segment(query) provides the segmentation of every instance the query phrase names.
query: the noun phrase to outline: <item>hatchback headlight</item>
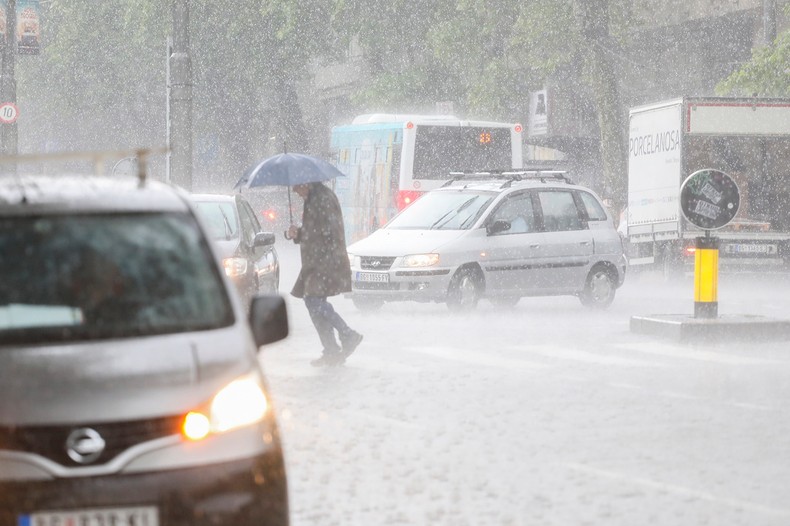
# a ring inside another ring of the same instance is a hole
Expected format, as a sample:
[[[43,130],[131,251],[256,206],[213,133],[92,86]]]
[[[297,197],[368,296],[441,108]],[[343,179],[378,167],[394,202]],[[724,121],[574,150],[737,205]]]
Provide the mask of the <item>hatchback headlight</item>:
[[[223,265],[226,275],[230,277],[238,276],[246,274],[247,268],[248,263],[246,259],[242,258],[237,258],[227,258],[223,259]]]
[[[356,268],[360,267],[361,263],[361,258],[351,253],[348,253],[349,262],[351,267],[355,267]]]
[[[413,268],[420,267],[426,267],[436,265],[439,263],[439,254],[432,253],[430,254],[420,254],[408,255],[404,257],[402,264],[403,267],[409,267]]]
[[[255,373],[251,373],[235,380],[223,388],[215,395],[207,406],[190,412],[186,415],[182,427],[183,435],[192,440],[200,440],[212,433],[221,433],[259,422],[265,417],[268,406],[268,402],[260,381]]]

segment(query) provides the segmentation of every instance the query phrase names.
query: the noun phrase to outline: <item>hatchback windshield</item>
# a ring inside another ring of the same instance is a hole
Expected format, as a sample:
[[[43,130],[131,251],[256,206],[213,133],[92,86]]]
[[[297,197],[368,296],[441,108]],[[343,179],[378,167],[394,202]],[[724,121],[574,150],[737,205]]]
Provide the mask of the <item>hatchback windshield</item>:
[[[205,201],[195,203],[197,209],[206,224],[210,236],[214,239],[225,239],[230,240],[238,237],[239,233],[238,222],[234,205],[230,202],[213,202]]]
[[[470,228],[485,210],[494,198],[495,194],[490,192],[454,191],[440,191],[427,193],[398,215],[388,224],[386,228],[401,229],[417,229],[428,230],[432,229],[453,230],[465,230]]]
[[[80,215],[0,218],[0,317],[0,341],[37,342],[123,337],[212,328],[227,325],[233,321],[231,308],[209,250],[192,218],[182,214],[147,214],[141,215]]]

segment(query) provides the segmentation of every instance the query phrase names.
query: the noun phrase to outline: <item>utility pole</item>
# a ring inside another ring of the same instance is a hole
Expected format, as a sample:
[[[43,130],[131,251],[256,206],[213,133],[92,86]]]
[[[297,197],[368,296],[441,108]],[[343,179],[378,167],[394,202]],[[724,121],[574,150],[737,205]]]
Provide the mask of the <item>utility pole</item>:
[[[9,103],[16,104],[17,94],[15,76],[16,20],[16,0],[7,0],[6,13],[5,41],[2,50],[2,71],[0,81],[0,103]],[[17,123],[0,123],[0,139],[2,143],[2,153],[7,156],[12,156],[18,154],[18,136]],[[15,174],[17,169],[15,163],[10,163],[0,167],[3,173]]]
[[[192,191],[192,76],[189,46],[189,0],[173,0],[173,43],[168,65],[169,77],[168,82],[169,120],[168,124],[170,157],[168,177],[169,181],[187,190]]]

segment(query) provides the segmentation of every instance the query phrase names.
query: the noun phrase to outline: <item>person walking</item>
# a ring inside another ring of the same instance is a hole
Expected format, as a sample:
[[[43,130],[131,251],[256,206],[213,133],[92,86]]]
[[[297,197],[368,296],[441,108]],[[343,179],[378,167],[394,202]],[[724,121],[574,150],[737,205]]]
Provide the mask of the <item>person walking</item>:
[[[346,246],[342,214],[338,200],[334,192],[322,183],[297,184],[292,188],[304,201],[301,227],[291,224],[287,232],[289,238],[300,245],[302,267],[291,293],[294,297],[303,298],[309,314],[323,346],[322,356],[310,363],[315,366],[332,366],[342,364],[364,339],[361,334],[351,329],[328,301],[328,297],[351,291],[351,272]],[[340,343],[336,340],[335,331],[337,331]]]

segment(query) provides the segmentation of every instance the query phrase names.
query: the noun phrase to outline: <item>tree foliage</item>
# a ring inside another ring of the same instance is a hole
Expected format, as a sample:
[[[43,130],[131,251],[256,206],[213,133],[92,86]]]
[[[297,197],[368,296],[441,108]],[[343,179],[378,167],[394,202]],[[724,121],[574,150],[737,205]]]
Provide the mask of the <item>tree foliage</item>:
[[[716,90],[720,95],[765,96],[785,97],[790,95],[790,33],[790,29],[779,35],[771,45],[759,47],[754,50],[751,60],[742,66],[716,86]]]

